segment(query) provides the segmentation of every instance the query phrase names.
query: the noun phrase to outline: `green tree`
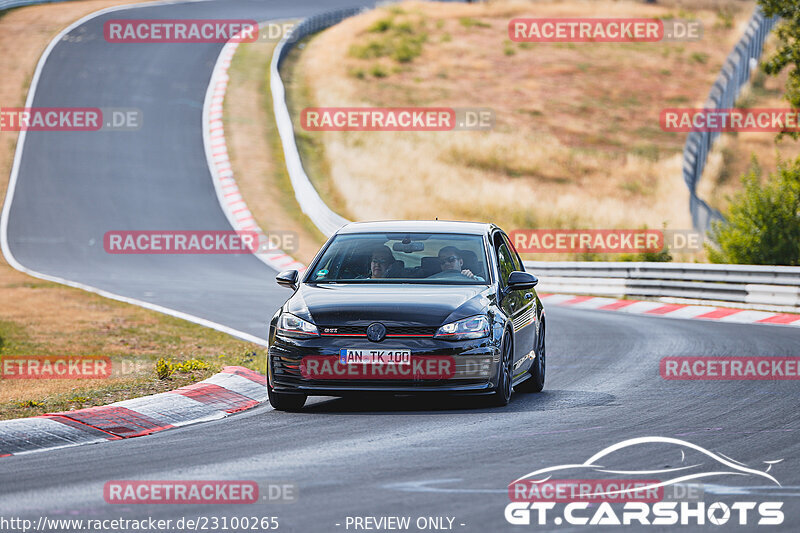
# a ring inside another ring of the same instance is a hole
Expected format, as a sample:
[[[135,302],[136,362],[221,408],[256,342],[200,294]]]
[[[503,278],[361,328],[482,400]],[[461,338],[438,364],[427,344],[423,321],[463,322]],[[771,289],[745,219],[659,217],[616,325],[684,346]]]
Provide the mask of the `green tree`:
[[[793,108],[800,109],[800,0],[757,0],[766,16],[780,15],[781,19],[774,32],[780,41],[777,51],[762,64],[765,72],[771,75],[776,75],[789,65],[795,67],[790,71],[786,86],[786,92],[785,96]],[[800,138],[800,133],[791,131],[790,136],[795,139]]]
[[[715,246],[706,245],[710,260],[715,263],[778,265],[800,265],[800,158],[791,163],[779,162],[777,171],[769,176],[766,183],[761,184],[762,171],[754,157],[750,171],[742,177],[743,187],[731,200],[727,223],[714,223],[709,235]]]

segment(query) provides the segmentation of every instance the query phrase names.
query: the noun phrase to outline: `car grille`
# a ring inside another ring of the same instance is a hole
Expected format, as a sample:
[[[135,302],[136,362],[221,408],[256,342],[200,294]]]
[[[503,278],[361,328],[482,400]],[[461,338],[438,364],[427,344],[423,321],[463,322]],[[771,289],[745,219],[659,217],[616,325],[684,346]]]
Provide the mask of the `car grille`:
[[[389,337],[433,337],[437,330],[436,327],[398,326],[388,326],[386,336]],[[367,326],[326,326],[318,326],[321,336],[341,336],[366,337]]]

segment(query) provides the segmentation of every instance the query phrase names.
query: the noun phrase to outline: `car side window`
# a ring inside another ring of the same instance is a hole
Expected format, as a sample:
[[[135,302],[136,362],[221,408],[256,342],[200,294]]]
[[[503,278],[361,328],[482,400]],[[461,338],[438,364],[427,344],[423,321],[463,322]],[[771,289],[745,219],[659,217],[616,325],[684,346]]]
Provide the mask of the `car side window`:
[[[508,278],[511,272],[515,271],[514,256],[505,243],[497,239],[496,243],[500,245],[497,248],[497,256],[500,273],[500,279],[503,286],[507,285]]]
[[[511,255],[511,259],[514,265],[514,270],[519,271],[525,271],[524,267],[522,264],[518,254],[515,248],[506,235],[502,235],[504,245],[505,244]]]

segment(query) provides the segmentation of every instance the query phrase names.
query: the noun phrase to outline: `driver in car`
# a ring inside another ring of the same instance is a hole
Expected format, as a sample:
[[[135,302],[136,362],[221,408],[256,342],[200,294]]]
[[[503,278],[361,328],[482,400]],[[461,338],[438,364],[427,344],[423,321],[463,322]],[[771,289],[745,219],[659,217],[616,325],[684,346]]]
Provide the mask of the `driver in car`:
[[[460,250],[453,246],[446,246],[438,251],[438,256],[442,272],[457,272],[469,278],[479,281],[486,281],[481,277],[476,275],[468,269],[463,269],[463,259]]]
[[[399,265],[388,246],[380,245],[373,249],[371,254],[370,271],[369,278],[401,277],[400,272]]]

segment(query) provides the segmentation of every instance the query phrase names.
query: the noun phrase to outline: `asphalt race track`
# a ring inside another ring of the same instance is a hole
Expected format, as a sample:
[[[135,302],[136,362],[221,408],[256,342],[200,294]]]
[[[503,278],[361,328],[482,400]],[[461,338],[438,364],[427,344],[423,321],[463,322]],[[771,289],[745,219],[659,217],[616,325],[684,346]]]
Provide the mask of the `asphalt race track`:
[[[274,283],[274,273],[253,255],[207,255],[199,261],[195,255],[112,255],[103,250],[103,234],[118,230],[231,230],[214,192],[202,138],[202,108],[211,73],[223,44],[108,44],[103,37],[103,22],[113,19],[246,19],[263,20],[305,17],[318,12],[362,4],[355,0],[271,1],[225,0],[153,6],[112,12],[97,17],[74,29],[53,49],[43,69],[32,107],[141,108],[144,124],[140,131],[27,132],[8,224],[8,244],[17,262],[36,272],[72,280],[130,298],[149,302],[221,323],[248,334],[265,337],[265,323],[287,294]]]
[[[664,381],[658,374],[662,356],[798,356],[800,335],[795,328],[669,319],[548,307],[548,377],[544,393],[515,395],[507,409],[487,409],[474,400],[348,400],[313,398],[301,414],[279,413],[265,405],[229,418],[133,439],[0,459],[0,516],[97,519],[116,518],[279,517],[279,531],[310,532],[345,531],[347,516],[454,517],[453,531],[585,530],[577,526],[512,526],[503,517],[509,482],[529,472],[549,466],[580,463],[607,446],[633,437],[656,436],[680,438],[761,470],[762,461],[785,459],[770,470],[782,486],[731,476],[713,480],[705,502],[782,501],[785,520],[781,526],[697,526],[673,526],[677,529],[796,531],[800,520],[800,389],[796,381]],[[101,246],[104,231],[123,229],[231,229],[218,203],[206,162],[201,133],[201,106],[220,44],[108,45],[102,39],[102,23],[109,18],[249,18],[262,20],[298,17],[357,2],[306,0],[255,1],[227,0],[139,8],[102,15],[73,30],[52,52],[42,72],[34,106],[137,107],[143,110],[146,124],[140,132],[28,133],[9,219],[8,243],[16,259],[26,268],[195,315],[264,338],[266,321],[290,293],[274,284],[274,271],[252,256],[218,255],[183,256],[108,255]],[[169,480],[173,479],[283,481],[298,485],[297,502],[242,505],[107,505],[102,494],[106,481],[130,479]],[[631,470],[661,467],[678,459],[633,452],[627,465]]]
[[[457,531],[525,530],[536,526],[510,526],[502,517],[507,500],[507,484],[534,469],[583,461],[602,448],[628,438],[653,435],[681,438],[753,466],[764,460],[786,459],[772,470],[783,486],[767,488],[772,500],[784,501],[785,525],[764,527],[768,530],[793,531],[800,515],[798,470],[793,466],[800,451],[797,420],[798,390],[793,382],[666,382],[658,376],[658,359],[665,355],[758,354],[790,355],[797,346],[797,334],[788,328],[745,326],[553,309],[550,313],[549,385],[539,395],[516,395],[507,409],[486,409],[463,399],[433,402],[406,400],[360,403],[356,400],[313,399],[300,414],[277,413],[266,405],[225,420],[172,430],[140,438],[2,459],[2,514],[72,518],[124,517],[279,516],[282,530],[304,532],[343,530],[345,516],[456,516]],[[105,481],[125,479],[232,479],[290,481],[299,485],[299,501],[289,504],[208,506],[186,505],[106,505],[102,494]],[[632,456],[630,467],[652,466],[653,457]],[[716,495],[712,501],[731,502],[735,495]],[[747,485],[752,481],[724,480],[722,484]]]

